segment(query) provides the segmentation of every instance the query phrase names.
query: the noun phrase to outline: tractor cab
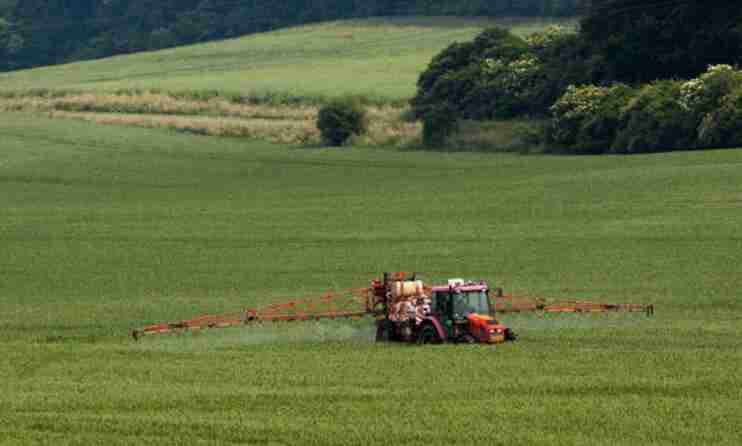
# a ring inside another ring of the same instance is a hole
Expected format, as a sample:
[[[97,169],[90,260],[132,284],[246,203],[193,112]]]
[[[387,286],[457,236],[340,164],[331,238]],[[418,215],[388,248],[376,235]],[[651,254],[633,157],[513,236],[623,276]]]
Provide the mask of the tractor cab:
[[[442,324],[449,338],[463,343],[501,343],[515,338],[512,332],[500,324],[495,318],[494,306],[490,302],[488,285],[484,282],[465,282],[459,279],[452,279],[447,286],[437,286],[432,288],[431,305],[432,312]]]
[[[466,283],[462,281],[454,280],[450,280],[448,286],[437,286],[432,288],[431,305],[433,312],[441,316],[446,316],[452,320],[461,322],[467,320],[469,315],[492,316],[494,311],[494,307],[490,303],[488,287],[486,283]]]

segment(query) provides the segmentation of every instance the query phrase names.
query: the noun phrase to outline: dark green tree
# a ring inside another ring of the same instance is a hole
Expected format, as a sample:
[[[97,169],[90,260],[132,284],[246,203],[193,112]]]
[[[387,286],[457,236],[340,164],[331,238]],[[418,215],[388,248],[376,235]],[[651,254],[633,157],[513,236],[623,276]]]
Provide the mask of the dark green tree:
[[[593,65],[597,70],[598,77],[606,81],[618,80],[635,83],[675,77],[686,78],[692,77],[704,71],[711,64],[742,62],[742,2],[723,0],[654,0],[650,1],[628,0],[593,0],[586,17],[581,22],[581,32],[585,42],[590,42],[595,59]]]
[[[454,112],[458,118],[477,119],[492,117],[491,107],[482,104],[491,100],[486,91],[481,91],[482,63],[487,59],[514,60],[528,51],[527,43],[504,28],[491,28],[483,32],[470,42],[453,44],[434,57],[427,69],[420,75],[417,85],[417,92],[411,103],[414,115],[423,120],[428,113],[437,113],[445,103],[445,109]]]

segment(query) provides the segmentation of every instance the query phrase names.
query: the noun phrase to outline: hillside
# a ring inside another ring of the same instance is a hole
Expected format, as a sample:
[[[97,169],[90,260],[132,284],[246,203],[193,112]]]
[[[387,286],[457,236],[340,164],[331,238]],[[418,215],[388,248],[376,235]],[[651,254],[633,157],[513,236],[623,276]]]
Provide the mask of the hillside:
[[[740,436],[742,307],[740,301],[742,150],[627,157],[559,157],[430,153],[352,148],[308,150],[263,143],[47,119],[21,114],[1,114],[0,193],[0,271],[0,362],[3,439],[12,443],[94,444],[233,443],[355,445],[396,445],[509,444],[736,444]],[[141,324],[213,312],[238,311],[250,306],[318,292],[361,286],[384,270],[424,270],[428,279],[439,283],[452,276],[483,278],[508,290],[545,296],[656,303],[658,315],[595,315],[550,317],[508,316],[503,319],[522,336],[519,342],[493,349],[483,346],[375,346],[369,321],[267,326],[132,342],[128,330]]]
[[[0,27],[0,71],[63,63],[159,49],[233,37],[313,23],[345,19],[385,16],[403,17],[424,15],[469,17],[474,16],[502,17],[513,16],[575,16],[582,0],[460,0],[453,2],[446,0],[280,0],[276,1],[254,0],[229,1],[219,0],[162,0],[154,2],[147,0],[23,0],[0,0],[0,14],[5,13],[12,27],[6,30]]]
[[[554,23],[565,23],[564,19],[475,19],[414,17],[410,18],[385,18],[344,21],[305,26],[222,41],[93,61],[0,74],[0,92],[34,89],[68,89],[91,91],[108,91],[120,89],[159,89],[173,91],[218,91],[246,95],[262,95],[273,94],[297,97],[330,96],[352,94],[387,100],[403,100],[412,96],[418,75],[436,53],[454,41],[469,40],[485,27],[495,25],[509,26],[523,36]]]

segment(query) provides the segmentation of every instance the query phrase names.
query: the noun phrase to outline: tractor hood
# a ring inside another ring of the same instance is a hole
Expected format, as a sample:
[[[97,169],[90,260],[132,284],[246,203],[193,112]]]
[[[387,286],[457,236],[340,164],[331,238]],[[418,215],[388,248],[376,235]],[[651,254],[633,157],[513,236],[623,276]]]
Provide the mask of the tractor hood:
[[[496,326],[500,326],[499,322],[494,318],[489,315],[477,314],[473,313],[466,316],[469,321],[494,327]]]
[[[506,341],[506,328],[502,325],[494,318],[488,315],[475,314],[471,314],[467,316],[469,323],[469,329],[472,336],[484,343],[501,343]]]

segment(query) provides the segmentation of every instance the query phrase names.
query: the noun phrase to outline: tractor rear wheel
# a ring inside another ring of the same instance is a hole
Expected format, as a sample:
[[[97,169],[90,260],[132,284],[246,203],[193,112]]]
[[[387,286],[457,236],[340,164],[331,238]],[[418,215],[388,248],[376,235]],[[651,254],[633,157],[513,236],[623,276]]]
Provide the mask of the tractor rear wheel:
[[[381,324],[381,323],[377,325],[376,338],[376,342],[389,342],[390,340],[390,327],[386,324]]]
[[[418,337],[418,343],[422,345],[431,344],[438,344],[442,342],[435,328],[431,325],[426,325],[428,326],[423,327]]]

